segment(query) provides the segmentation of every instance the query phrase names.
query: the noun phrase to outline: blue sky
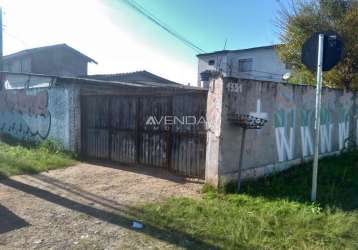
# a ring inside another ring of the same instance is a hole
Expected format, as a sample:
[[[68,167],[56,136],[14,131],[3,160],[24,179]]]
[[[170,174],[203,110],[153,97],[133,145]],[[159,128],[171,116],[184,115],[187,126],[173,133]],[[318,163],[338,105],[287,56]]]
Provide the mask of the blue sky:
[[[145,69],[178,82],[195,84],[197,71],[197,52],[188,47],[165,31],[131,8],[122,0],[22,0],[0,0],[2,6],[5,12],[4,19],[5,28],[4,35],[4,53],[6,54],[29,47],[42,46],[57,43],[66,43],[85,53],[99,62],[99,65],[90,65],[90,73],[108,73],[125,72]],[[226,38],[227,40],[226,49],[237,49],[274,44],[279,42],[274,22],[279,4],[276,0],[134,0],[139,4],[177,32],[207,52],[223,49]]]

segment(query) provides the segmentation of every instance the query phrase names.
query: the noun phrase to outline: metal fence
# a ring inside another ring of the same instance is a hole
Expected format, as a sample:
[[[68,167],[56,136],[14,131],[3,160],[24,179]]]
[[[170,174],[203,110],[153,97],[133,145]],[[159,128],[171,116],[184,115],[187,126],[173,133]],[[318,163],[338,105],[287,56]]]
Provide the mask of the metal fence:
[[[82,154],[84,158],[130,164],[166,168],[178,174],[190,177],[204,178],[205,174],[206,124],[206,95],[193,93],[184,94],[182,93],[165,96],[157,96],[153,95],[145,96],[92,95],[81,96],[82,132]]]

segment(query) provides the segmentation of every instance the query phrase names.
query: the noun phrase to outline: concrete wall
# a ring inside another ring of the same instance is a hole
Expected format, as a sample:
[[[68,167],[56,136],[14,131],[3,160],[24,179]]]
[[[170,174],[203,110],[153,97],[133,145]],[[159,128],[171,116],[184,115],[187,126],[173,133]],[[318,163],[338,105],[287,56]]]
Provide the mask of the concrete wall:
[[[36,141],[48,139],[54,139],[62,143],[67,150],[75,151],[80,148],[80,127],[80,118],[79,89],[73,85],[67,84],[66,85],[47,88],[41,88],[6,90],[0,92],[0,133],[9,134],[19,139],[32,141]]]
[[[241,128],[230,123],[227,118],[229,113],[248,114],[269,120],[262,130],[248,130],[246,139],[243,172],[243,178],[255,178],[267,175],[287,168],[293,165],[299,164],[312,158],[314,137],[315,88],[309,86],[289,85],[258,81],[229,78],[219,78],[211,81],[208,96],[208,121],[209,125],[207,151],[208,153],[206,167],[207,171],[206,176],[207,181],[215,185],[221,182],[227,182],[237,178],[237,172],[242,132]],[[339,90],[324,88],[321,117],[321,134],[320,153],[324,155],[341,151],[346,145],[347,139],[357,141],[357,124],[358,120],[356,114],[358,99],[356,93]]]
[[[265,48],[260,48],[244,50],[234,51],[230,51],[226,53],[218,53],[199,56],[198,61],[198,83],[200,87],[200,73],[206,70],[222,70],[224,76],[229,76],[248,79],[265,80],[271,81],[282,82],[282,76],[286,73],[291,71],[286,68],[284,63],[280,59],[274,47]],[[251,72],[239,72],[239,67],[238,63],[240,59],[247,59],[252,57],[253,61],[253,67]],[[215,60],[215,65],[208,65],[209,60]]]

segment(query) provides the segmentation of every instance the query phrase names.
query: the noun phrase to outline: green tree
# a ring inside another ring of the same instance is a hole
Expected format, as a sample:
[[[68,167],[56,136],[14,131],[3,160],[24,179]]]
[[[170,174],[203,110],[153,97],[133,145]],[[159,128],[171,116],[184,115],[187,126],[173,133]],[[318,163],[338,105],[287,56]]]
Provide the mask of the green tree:
[[[324,30],[331,30],[335,31],[343,38],[345,46],[345,58],[335,67],[331,71],[324,73],[324,84],[331,87],[358,88],[358,0],[292,0],[288,6],[282,5],[277,18],[277,24],[279,28],[280,38],[282,45],[278,46],[278,53],[283,61],[292,65],[292,77],[290,81],[298,83],[315,84],[315,77],[314,72],[310,72],[301,62],[301,49],[305,40],[310,37],[313,33]]]

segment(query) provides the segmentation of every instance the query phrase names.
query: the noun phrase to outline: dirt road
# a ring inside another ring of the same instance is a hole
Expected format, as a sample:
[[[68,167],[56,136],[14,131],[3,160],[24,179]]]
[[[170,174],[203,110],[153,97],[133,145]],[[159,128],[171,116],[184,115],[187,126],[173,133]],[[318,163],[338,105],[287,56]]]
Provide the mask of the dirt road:
[[[199,197],[201,183],[187,182],[160,169],[144,168],[116,168],[87,164],[79,164],[75,166],[36,175],[23,175],[0,181],[0,249],[179,249],[183,247],[170,239],[170,232],[164,232],[154,227],[146,230],[136,230],[131,227],[133,213],[136,211],[134,207],[143,203],[154,202],[172,196],[182,196]]]

